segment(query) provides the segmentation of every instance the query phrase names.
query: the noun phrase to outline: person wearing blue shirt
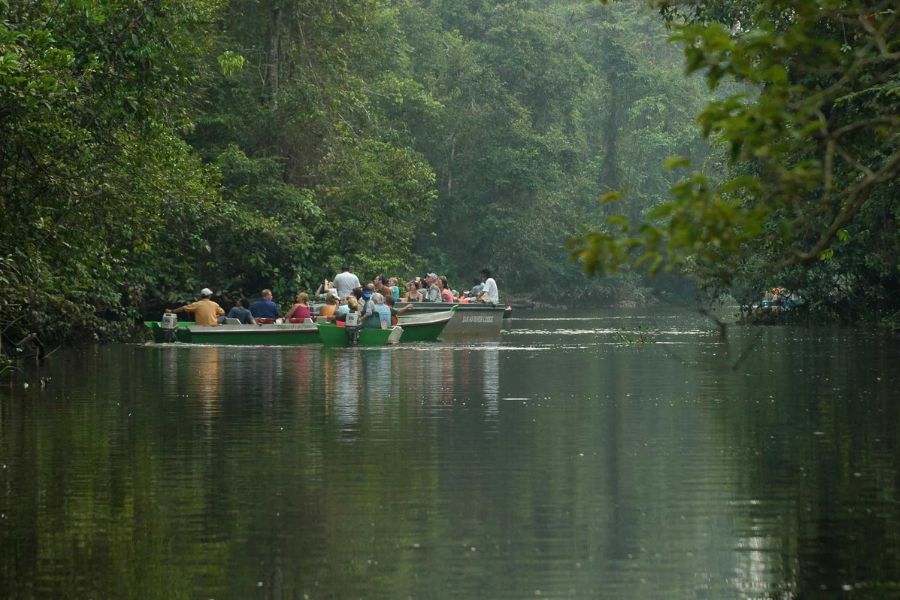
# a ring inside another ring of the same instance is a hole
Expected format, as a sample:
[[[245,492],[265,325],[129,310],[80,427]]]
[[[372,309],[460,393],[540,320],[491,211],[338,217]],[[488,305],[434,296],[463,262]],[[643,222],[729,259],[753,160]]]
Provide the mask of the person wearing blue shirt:
[[[241,298],[234,307],[233,306],[227,315],[227,318],[234,318],[239,320],[243,324],[250,324],[255,325],[257,324],[251,312],[247,308],[247,300]]]
[[[376,292],[371,295],[372,305],[371,312],[364,313],[363,318],[363,326],[367,328],[376,328],[387,329],[391,327],[391,312],[389,307],[385,305],[385,300],[383,295]]]
[[[249,308],[250,311],[255,319],[264,318],[276,319],[279,317],[278,312],[278,307],[272,300],[272,292],[268,289],[263,289],[261,295],[261,299],[253,303]]]

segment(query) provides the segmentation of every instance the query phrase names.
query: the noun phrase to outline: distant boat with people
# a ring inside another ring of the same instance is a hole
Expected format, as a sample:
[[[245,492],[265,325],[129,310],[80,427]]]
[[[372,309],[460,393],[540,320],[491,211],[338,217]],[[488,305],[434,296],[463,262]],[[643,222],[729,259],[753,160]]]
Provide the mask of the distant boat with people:
[[[272,289],[262,289],[258,300],[251,303],[244,297],[233,301],[228,313],[213,299],[214,291],[203,287],[197,301],[167,310],[160,321],[144,321],[157,342],[176,342],[197,344],[250,345],[295,345],[321,343],[328,345],[353,345],[365,338],[365,346],[382,337],[398,342],[435,341],[440,338],[473,337],[494,337],[500,335],[503,319],[510,316],[512,307],[500,305],[498,288],[490,270],[484,268],[471,289],[458,292],[450,288],[447,278],[431,272],[407,282],[403,294],[397,277],[378,275],[364,286],[346,264],[332,281],[325,280],[314,293],[298,292],[286,313],[274,300]],[[393,337],[370,334],[360,335],[358,330],[389,330],[399,326],[404,330]],[[179,313],[190,313],[194,322],[179,320]]]

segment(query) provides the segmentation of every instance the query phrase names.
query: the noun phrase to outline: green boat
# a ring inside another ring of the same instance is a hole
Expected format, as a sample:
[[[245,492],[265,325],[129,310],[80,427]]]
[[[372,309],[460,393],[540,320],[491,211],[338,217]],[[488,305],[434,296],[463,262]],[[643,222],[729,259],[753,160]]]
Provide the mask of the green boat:
[[[389,344],[395,344],[399,342],[404,330],[399,325],[388,329],[360,328],[356,346],[381,346]],[[341,327],[330,323],[317,323],[319,337],[324,345],[328,347],[348,347],[350,343],[349,335],[345,327]]]
[[[399,317],[403,331],[400,342],[426,341],[436,341],[454,315],[456,307],[450,310],[438,312],[426,312],[417,314],[415,309]]]
[[[194,344],[243,345],[296,345],[315,344],[320,342],[318,331],[314,322],[307,321],[299,324],[277,324],[255,325],[231,324],[216,326],[201,326],[191,322],[178,322],[175,332],[175,341]],[[168,341],[160,322],[144,322],[153,331],[155,340],[159,342]]]

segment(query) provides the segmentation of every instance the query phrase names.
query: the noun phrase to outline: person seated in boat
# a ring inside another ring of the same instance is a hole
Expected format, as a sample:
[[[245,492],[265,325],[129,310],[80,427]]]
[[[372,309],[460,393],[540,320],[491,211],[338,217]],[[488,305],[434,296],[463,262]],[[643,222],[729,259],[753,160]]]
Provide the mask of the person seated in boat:
[[[224,311],[219,304],[211,300],[213,293],[209,288],[203,288],[200,293],[200,299],[196,302],[173,309],[166,309],[166,313],[177,313],[188,312],[193,314],[195,323],[198,325],[217,326],[219,324],[217,318],[222,315],[224,315]]]
[[[470,300],[468,296],[467,296],[465,292],[459,292],[457,295],[455,291],[454,290],[454,294],[456,298],[456,301],[460,304],[469,304]]]
[[[391,296],[387,296],[385,299],[385,304],[389,309],[391,313],[391,325],[395,326],[399,324],[399,315],[414,309],[414,305],[408,303],[403,307],[399,309],[395,308],[395,299]]]
[[[371,295],[370,303],[368,303],[361,316],[362,326],[365,328],[375,328],[386,329],[391,327],[391,314],[390,310],[385,304],[385,298],[381,293],[375,292]]]
[[[374,281],[374,290],[386,297],[393,294],[393,292],[387,282],[387,278],[383,275],[377,275]]]
[[[340,300],[340,304],[335,311],[334,319],[333,319],[336,324],[342,325],[346,320],[347,315],[351,312],[359,312],[359,304],[354,296],[350,295],[345,298]]]
[[[273,302],[271,289],[263,289],[261,293],[261,299],[251,304],[249,309],[255,319],[266,319],[272,322],[279,317],[278,310],[278,306]]]
[[[258,325],[252,314],[248,309],[248,302],[245,298],[241,298],[237,302],[235,306],[231,308],[226,317],[239,320],[243,324]]]
[[[424,301],[429,302],[440,302],[441,294],[440,289],[437,284],[438,276],[434,273],[428,273],[425,280],[427,288],[425,291]]]
[[[422,302],[422,296],[418,286],[415,281],[411,281],[406,284],[406,295],[403,299],[406,303],[417,302]]]
[[[473,285],[471,289],[467,293],[466,295],[471,298],[477,298],[478,294],[483,290],[484,284],[480,278],[475,278],[473,281]]]
[[[374,305],[373,296],[377,291],[374,283],[369,283],[361,292],[360,302],[362,314],[364,314],[372,312]]]
[[[396,277],[390,277],[388,280],[388,285],[392,291],[392,295],[395,300],[399,300],[401,296],[400,292],[399,283],[399,279]]]
[[[440,301],[446,303],[454,303],[454,297],[452,291],[450,290],[447,278],[444,276],[438,277],[437,283],[440,290]]]
[[[486,268],[481,270],[481,278],[483,282],[483,287],[476,297],[476,302],[498,305],[500,301],[498,288],[496,282],[491,275],[491,271]]]
[[[776,312],[782,312],[784,303],[783,289],[780,287],[775,287],[772,291],[773,295],[772,304],[772,309]]]
[[[286,315],[285,320],[290,323],[301,323],[307,319],[312,319],[312,314],[308,302],[308,296],[305,292],[301,292],[296,297],[296,302]]]
[[[338,305],[337,295],[329,293],[325,299],[325,303],[319,309],[319,317],[324,319],[327,321],[332,321]]]

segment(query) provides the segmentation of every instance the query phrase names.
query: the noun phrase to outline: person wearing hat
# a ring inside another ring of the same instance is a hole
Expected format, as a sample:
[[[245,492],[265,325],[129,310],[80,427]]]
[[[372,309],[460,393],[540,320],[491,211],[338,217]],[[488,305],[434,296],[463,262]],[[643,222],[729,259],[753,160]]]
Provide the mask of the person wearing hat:
[[[370,283],[362,290],[361,297],[361,303],[362,318],[365,319],[367,315],[373,314],[375,304],[373,300],[373,297],[376,292],[374,283]]]
[[[428,302],[441,302],[441,292],[436,283],[438,276],[434,273],[428,273],[426,276],[427,289],[424,300]]]
[[[218,325],[217,318],[225,314],[224,310],[215,302],[211,300],[212,292],[209,288],[203,288],[200,293],[201,299],[193,303],[185,305],[175,309],[167,309],[166,313],[176,313],[189,312],[194,315],[194,320],[197,325],[203,325],[214,326]]]

